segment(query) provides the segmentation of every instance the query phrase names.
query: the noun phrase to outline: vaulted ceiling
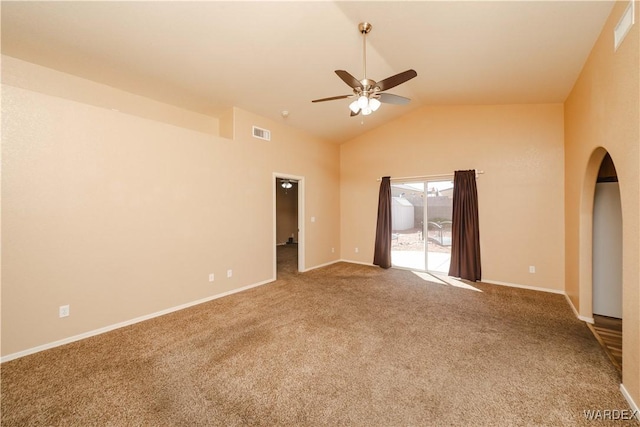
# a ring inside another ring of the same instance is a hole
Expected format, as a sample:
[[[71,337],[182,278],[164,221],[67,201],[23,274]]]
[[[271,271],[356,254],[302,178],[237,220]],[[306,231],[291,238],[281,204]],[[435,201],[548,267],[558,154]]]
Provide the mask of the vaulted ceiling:
[[[278,2],[266,1],[82,2],[2,2],[2,53],[214,117],[233,105],[275,120],[285,120],[290,125],[334,142],[341,142],[427,104],[453,104],[561,103],[566,99],[613,5],[610,1],[294,1]],[[379,80],[413,67],[419,76],[388,92],[413,99],[407,107],[385,104],[369,117],[349,117],[348,99],[312,104],[311,99],[350,94],[350,89],[333,71],[343,69],[362,79],[362,37],[357,27],[364,20],[374,25],[367,39],[367,77]],[[281,116],[282,110],[290,111],[288,119]]]

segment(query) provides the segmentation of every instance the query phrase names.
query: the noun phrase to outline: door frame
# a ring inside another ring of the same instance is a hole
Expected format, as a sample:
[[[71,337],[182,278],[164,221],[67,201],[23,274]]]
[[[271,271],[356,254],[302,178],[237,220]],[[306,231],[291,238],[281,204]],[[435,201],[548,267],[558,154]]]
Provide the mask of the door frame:
[[[298,228],[298,272],[305,272],[305,223],[304,219],[305,193],[305,177],[301,176],[284,173],[275,172],[272,174],[271,185],[272,190],[273,234],[272,244],[273,256],[273,280],[277,280],[277,218],[276,195],[277,181],[280,179],[287,179],[296,180],[298,184],[298,210],[297,214]]]

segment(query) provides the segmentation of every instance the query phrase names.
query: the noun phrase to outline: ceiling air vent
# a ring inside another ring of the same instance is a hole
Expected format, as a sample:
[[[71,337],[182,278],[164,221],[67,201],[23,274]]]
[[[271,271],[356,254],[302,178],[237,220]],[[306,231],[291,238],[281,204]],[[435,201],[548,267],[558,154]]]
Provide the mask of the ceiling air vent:
[[[265,129],[260,128],[256,126],[252,126],[252,131],[253,137],[264,140],[269,141],[270,141],[271,138],[270,131]]]

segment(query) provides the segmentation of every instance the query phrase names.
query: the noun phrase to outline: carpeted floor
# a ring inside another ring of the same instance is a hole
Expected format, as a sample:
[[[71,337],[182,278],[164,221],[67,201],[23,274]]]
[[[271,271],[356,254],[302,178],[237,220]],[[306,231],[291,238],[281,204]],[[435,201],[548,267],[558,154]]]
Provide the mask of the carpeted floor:
[[[300,274],[283,257],[279,259],[279,274],[276,282],[82,341],[11,361],[1,365],[1,426],[196,426],[273,425],[434,426],[491,425],[598,425],[584,417],[584,410],[621,410],[629,408],[619,391],[620,377],[585,324],[576,319],[563,296],[476,283],[475,290],[428,282],[410,272],[342,263]]]

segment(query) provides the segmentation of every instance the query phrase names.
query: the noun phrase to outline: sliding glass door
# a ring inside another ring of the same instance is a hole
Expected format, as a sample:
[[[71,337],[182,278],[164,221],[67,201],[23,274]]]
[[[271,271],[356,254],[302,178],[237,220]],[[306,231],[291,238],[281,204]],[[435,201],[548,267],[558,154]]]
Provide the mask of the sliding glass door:
[[[406,182],[392,182],[391,186],[392,196],[392,263],[394,267],[406,268],[415,270],[448,273],[451,254],[451,232],[453,179]]]

